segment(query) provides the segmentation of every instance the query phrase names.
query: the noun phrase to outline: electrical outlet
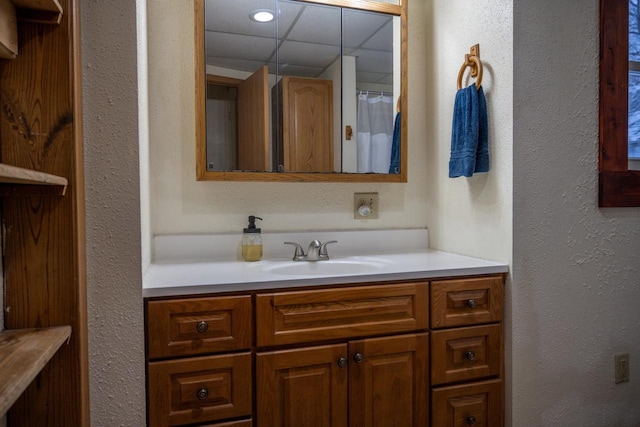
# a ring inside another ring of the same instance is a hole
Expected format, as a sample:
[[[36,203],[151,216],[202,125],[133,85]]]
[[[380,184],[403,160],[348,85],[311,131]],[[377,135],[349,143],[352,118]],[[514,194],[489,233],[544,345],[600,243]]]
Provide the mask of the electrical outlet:
[[[379,200],[378,193],[354,193],[354,219],[378,219],[379,215]]]
[[[629,358],[629,354],[628,353],[622,354],[615,355],[615,383],[628,382],[630,377]]]

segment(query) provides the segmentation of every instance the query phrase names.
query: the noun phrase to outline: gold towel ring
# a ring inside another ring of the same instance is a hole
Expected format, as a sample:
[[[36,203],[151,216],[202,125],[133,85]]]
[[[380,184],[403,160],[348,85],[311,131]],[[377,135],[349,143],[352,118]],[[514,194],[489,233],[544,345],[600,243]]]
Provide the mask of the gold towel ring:
[[[470,53],[465,55],[465,61],[460,69],[457,80],[457,88],[459,91],[462,87],[462,80],[464,73],[465,69],[467,66],[471,68],[471,77],[476,77],[476,91],[480,88],[482,81],[483,70],[483,66],[480,57],[480,47],[478,43],[470,48]]]

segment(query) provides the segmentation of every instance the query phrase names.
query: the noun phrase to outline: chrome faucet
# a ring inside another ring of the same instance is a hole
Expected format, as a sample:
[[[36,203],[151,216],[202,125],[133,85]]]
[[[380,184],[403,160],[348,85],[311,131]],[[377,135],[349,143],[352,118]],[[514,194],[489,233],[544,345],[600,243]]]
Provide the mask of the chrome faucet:
[[[297,243],[293,242],[283,242],[286,244],[295,246],[295,253],[294,251],[293,261],[315,261],[328,260],[329,256],[327,250],[327,245],[333,243],[337,243],[336,240],[329,241],[322,243],[317,240],[313,240],[309,245],[306,255],[301,245]]]

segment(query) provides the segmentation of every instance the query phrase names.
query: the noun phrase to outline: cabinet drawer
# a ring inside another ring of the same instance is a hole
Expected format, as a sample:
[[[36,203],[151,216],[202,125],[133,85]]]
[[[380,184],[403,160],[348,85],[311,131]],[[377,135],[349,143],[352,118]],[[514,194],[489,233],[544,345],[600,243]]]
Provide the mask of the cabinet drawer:
[[[503,426],[503,391],[501,379],[472,384],[466,384],[441,388],[434,390],[432,396],[432,413],[433,427],[466,427],[470,426],[499,427]]]
[[[147,327],[148,355],[149,359],[153,359],[176,356],[221,352],[235,350],[246,349],[251,346],[252,327],[251,316],[251,296],[239,296],[237,297],[217,297],[185,299],[162,301],[149,301],[147,307]]]
[[[264,346],[308,342],[339,338],[345,338],[420,330],[428,328],[428,283],[412,283],[406,284],[364,286],[334,289],[283,292],[257,295],[256,302],[257,346]]]
[[[148,406],[149,422],[151,427],[164,426],[174,426],[220,420],[251,415],[252,397],[252,373],[250,352],[241,354],[213,356],[156,362],[149,362],[148,367]]]
[[[500,375],[502,364],[502,324],[479,326],[436,331],[432,332],[431,337],[432,356],[431,363],[431,384],[435,385],[455,382],[466,381]]]
[[[442,281],[434,281],[431,285],[431,328],[439,328],[495,322],[502,320],[504,293],[502,276]]]

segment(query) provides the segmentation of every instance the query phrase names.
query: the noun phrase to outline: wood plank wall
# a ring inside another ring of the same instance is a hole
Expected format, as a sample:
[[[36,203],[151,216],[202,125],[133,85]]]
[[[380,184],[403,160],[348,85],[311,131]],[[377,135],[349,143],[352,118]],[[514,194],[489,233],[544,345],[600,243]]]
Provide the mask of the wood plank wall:
[[[84,222],[83,153],[82,145],[80,49],[78,0],[61,0],[64,15],[60,26],[20,23],[18,31],[20,50],[17,59],[0,61],[0,150],[2,163],[33,169],[66,177],[69,183],[66,196],[7,197],[3,199],[2,218],[3,222],[6,305],[5,321],[7,329],[70,325],[72,333],[69,345],[64,345],[7,414],[9,426],[89,426],[89,421]]]

